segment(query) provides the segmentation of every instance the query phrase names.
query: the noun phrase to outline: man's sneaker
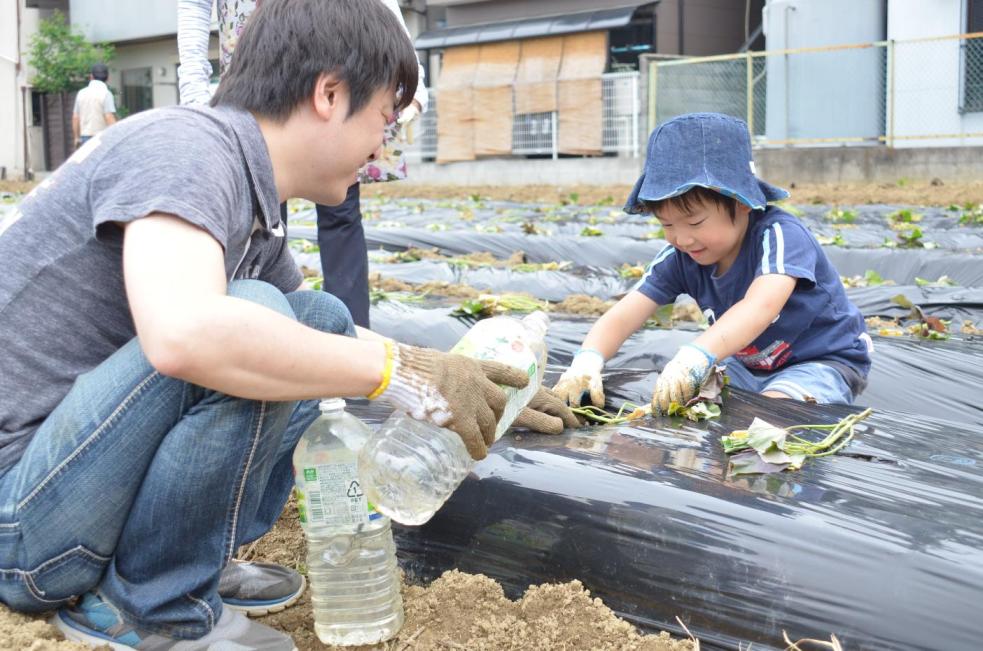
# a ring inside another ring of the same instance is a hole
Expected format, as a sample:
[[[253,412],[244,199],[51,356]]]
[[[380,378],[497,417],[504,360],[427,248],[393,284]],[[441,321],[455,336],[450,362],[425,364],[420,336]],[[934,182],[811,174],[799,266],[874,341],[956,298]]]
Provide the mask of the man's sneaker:
[[[143,631],[124,622],[117,609],[95,593],[89,592],[82,596],[74,607],[60,609],[51,622],[70,640],[93,646],[107,645],[114,651],[222,651],[233,649],[240,651],[297,651],[290,637],[265,625],[250,620],[241,613],[226,608],[209,634],[197,640],[181,640]]]
[[[223,603],[229,608],[243,612],[250,616],[259,616],[281,611],[297,602],[303,594],[306,584],[304,577],[294,570],[275,564],[233,561],[226,566],[221,575],[218,590]]]

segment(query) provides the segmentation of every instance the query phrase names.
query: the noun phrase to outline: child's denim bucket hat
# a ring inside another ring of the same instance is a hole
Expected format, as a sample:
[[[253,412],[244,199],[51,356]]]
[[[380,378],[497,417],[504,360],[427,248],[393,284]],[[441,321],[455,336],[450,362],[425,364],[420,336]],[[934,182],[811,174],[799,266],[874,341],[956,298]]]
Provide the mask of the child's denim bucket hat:
[[[745,122],[730,116],[714,113],[692,113],[673,118],[659,126],[650,137],[643,172],[633,189],[624,208],[625,212],[636,214],[643,211],[642,201],[661,200],[680,195],[698,185],[734,198],[754,209],[764,209],[768,202],[783,199],[790,195],[787,191],[756,178],[751,152],[750,137]]]

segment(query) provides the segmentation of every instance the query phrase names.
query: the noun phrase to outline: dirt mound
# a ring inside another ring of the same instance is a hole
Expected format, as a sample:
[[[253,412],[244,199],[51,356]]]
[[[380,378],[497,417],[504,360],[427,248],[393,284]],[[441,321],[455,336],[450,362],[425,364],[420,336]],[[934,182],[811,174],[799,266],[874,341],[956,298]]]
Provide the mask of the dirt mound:
[[[562,302],[551,305],[551,311],[577,315],[592,316],[599,316],[604,314],[608,309],[614,305],[614,301],[605,301],[596,297],[579,294],[567,296]]]
[[[64,640],[62,634],[53,626],[47,623],[44,617],[23,615],[11,611],[0,605],[0,648],[21,651],[92,651],[89,646]],[[111,651],[108,646],[97,647],[103,651]]]
[[[941,205],[971,203],[983,203],[983,182],[950,182],[933,184],[931,179],[900,179],[894,183],[844,183],[838,184],[788,183],[784,185],[791,193],[791,204],[818,204],[857,205],[878,203],[912,205]],[[412,198],[417,199],[473,199],[552,203],[552,204],[609,205],[618,210],[632,189],[632,185],[576,186],[446,186],[414,183],[411,179],[398,183],[381,183],[362,187],[362,197]]]

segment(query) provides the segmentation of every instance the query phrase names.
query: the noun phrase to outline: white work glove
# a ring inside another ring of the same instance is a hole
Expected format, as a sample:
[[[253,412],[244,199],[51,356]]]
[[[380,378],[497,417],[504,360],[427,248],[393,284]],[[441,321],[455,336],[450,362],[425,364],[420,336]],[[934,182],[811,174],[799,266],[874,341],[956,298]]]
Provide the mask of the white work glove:
[[[684,405],[698,394],[717,359],[707,350],[696,344],[684,344],[665,367],[657,381],[652,400],[652,413],[666,414],[672,402]]]
[[[403,127],[411,122],[421,115],[417,102],[414,100],[400,112],[397,118],[397,125]]]
[[[570,366],[562,375],[553,389],[553,393],[572,407],[581,407],[583,393],[589,394],[590,402],[595,406],[603,408],[605,404],[605,398],[601,374],[605,361],[603,356],[598,350],[581,348],[576,353]]]
[[[528,376],[520,370],[498,362],[474,359],[457,354],[452,354],[385,341],[387,358],[383,381],[368,397],[385,401],[416,419],[429,422],[454,431],[460,436],[473,459],[483,459],[487,454],[487,448],[494,442],[496,429],[506,404],[506,398],[501,385],[520,389],[528,385]]]

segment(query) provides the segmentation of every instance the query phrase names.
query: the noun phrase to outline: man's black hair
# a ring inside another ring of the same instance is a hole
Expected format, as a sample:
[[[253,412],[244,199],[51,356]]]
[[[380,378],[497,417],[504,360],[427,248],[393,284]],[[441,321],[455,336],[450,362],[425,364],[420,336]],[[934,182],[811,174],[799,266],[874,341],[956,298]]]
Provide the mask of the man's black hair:
[[[265,0],[252,14],[234,52],[229,68],[223,77],[211,102],[212,106],[234,106],[276,121],[285,121],[297,105],[311,97],[318,75],[331,73],[348,86],[350,93],[349,116],[362,109],[374,93],[383,88],[393,88],[397,93],[397,112],[412,102],[418,81],[418,63],[412,43],[398,18],[379,0]]]
[[[91,66],[90,73],[94,79],[105,82],[108,78],[109,74],[108,68],[105,64],[101,63],[96,63]]]
[[[695,186],[680,195],[661,200],[649,201],[642,201],[647,211],[657,216],[660,209],[666,205],[671,205],[686,216],[692,214],[697,208],[715,204],[724,208],[728,213],[733,223],[736,218],[736,206],[737,200],[710,189],[700,186]]]

